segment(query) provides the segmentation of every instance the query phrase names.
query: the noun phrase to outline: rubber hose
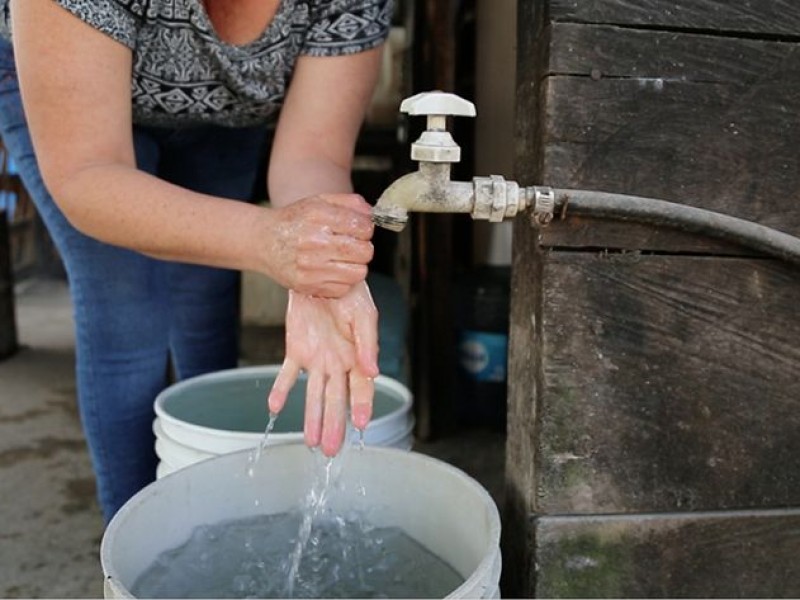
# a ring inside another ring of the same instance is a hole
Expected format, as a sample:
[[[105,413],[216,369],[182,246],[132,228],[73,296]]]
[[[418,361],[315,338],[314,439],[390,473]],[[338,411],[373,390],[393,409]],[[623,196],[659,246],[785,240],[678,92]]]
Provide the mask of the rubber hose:
[[[708,210],[657,199],[605,192],[554,188],[555,198],[555,214],[564,216],[577,215],[637,222],[659,226],[665,226],[693,233],[702,234],[737,243],[800,266],[800,238],[776,230],[753,222]]]

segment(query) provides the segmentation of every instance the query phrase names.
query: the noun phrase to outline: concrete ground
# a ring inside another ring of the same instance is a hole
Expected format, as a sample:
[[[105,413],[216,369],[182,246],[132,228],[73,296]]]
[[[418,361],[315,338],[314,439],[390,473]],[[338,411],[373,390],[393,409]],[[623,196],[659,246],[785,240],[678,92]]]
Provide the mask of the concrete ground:
[[[102,574],[99,562],[99,546],[103,529],[102,517],[95,499],[95,483],[76,409],[74,367],[74,335],[69,298],[64,283],[57,281],[32,281],[18,286],[16,301],[18,337],[22,347],[18,353],[0,363],[0,598],[102,597]]]
[[[102,516],[95,499],[94,479],[77,413],[74,374],[74,334],[69,296],[64,282],[57,280],[34,280],[18,284],[16,294],[17,327],[21,349],[17,354],[0,362],[0,598],[102,598],[102,573],[99,561],[99,548],[103,530]],[[469,431],[432,443],[416,443],[415,450],[438,457],[463,469],[483,484],[502,508],[503,483],[504,435],[487,431]]]

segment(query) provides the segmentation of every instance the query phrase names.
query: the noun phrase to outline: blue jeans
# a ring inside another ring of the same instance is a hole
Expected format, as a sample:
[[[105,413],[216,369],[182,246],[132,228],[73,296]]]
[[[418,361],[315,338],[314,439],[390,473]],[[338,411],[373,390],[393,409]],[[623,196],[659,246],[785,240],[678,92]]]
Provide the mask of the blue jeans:
[[[106,522],[137,491],[155,478],[156,459],[152,428],[154,398],[168,383],[170,358],[178,379],[236,366],[238,357],[239,272],[161,261],[89,238],[71,226],[49,194],[39,172],[21,102],[11,46],[0,39],[0,136],[17,164],[21,176],[62,257],[68,277],[76,327],[77,380],[80,415],[97,479],[99,500]],[[266,137],[265,128],[230,129],[208,126],[176,130],[133,126],[137,168],[185,188],[234,200],[251,199]]]

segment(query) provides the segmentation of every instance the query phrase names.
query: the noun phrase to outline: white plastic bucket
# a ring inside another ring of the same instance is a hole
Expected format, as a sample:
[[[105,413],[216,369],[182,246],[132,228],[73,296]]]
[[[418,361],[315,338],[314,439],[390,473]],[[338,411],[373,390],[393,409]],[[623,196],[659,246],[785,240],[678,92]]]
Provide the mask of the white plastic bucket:
[[[290,444],[271,448],[263,454],[253,477],[247,475],[250,451],[231,453],[194,464],[171,474],[147,486],[123,506],[106,529],[101,545],[101,561],[105,579],[105,597],[110,598],[129,598],[135,581],[160,553],[183,544],[197,526],[214,524],[224,520],[285,512],[299,506],[308,490],[314,457],[304,445]],[[350,491],[363,484],[368,499],[370,520],[377,526],[399,527],[453,567],[465,578],[465,582],[446,597],[459,598],[499,598],[500,558],[500,521],[497,507],[486,490],[472,478],[449,464],[418,453],[378,447],[368,448],[358,452],[354,450],[341,470],[342,493],[330,496],[333,508],[345,509],[353,503]]]
[[[153,425],[156,441],[155,449],[160,461],[157,476],[161,476],[199,461],[218,455],[256,447],[262,441],[268,417],[266,403],[266,397],[280,369],[279,364],[226,370],[195,377],[173,385],[157,396],[154,407],[156,415]],[[400,382],[384,376],[375,378],[375,395],[373,418],[363,434],[367,446],[384,446],[410,450],[413,444],[413,404],[411,392]],[[301,377],[295,386],[268,439],[270,445],[302,442],[305,378]]]

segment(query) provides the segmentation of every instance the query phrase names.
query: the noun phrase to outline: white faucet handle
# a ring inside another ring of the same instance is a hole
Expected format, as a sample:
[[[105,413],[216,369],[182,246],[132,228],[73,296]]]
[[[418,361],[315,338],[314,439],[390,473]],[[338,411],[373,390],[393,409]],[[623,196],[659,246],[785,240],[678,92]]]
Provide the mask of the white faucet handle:
[[[436,91],[420,93],[405,99],[401,104],[400,110],[412,116],[421,115],[427,115],[427,129],[423,132],[418,140],[411,145],[411,158],[416,161],[430,163],[454,163],[460,161],[460,148],[447,130],[447,116],[475,116],[476,112],[474,104],[454,94]]]
[[[476,116],[475,105],[471,102],[451,93],[436,91],[432,92],[423,92],[402,100],[400,111],[413,116],[425,115],[465,116],[472,117]]]

